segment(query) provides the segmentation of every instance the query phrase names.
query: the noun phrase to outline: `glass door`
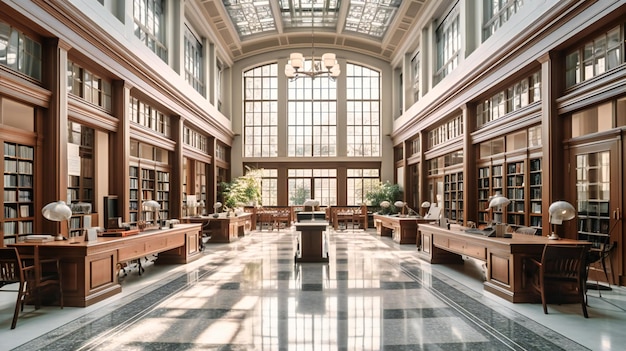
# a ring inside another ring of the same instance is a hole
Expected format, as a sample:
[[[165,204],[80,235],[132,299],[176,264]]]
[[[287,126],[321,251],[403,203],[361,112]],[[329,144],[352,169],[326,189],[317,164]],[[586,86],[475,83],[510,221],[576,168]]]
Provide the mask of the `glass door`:
[[[571,177],[574,188],[575,202],[572,203],[577,210],[577,239],[592,242],[592,250],[601,250],[604,245],[618,241],[622,229],[620,220],[621,187],[622,181],[620,177],[621,160],[619,159],[618,146],[616,142],[612,142],[591,146],[581,146],[573,149],[571,164]]]

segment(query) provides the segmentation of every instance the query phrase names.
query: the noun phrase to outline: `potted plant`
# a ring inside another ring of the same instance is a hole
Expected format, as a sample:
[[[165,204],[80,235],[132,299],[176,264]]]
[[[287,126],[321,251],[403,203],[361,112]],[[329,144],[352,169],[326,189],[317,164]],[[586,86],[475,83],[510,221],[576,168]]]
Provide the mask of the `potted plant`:
[[[390,214],[396,212],[396,208],[394,205],[395,201],[400,198],[401,192],[400,188],[398,184],[392,184],[388,181],[385,182],[381,182],[370,189],[366,194],[366,200],[373,206],[380,208],[379,213],[382,214]]]
[[[262,199],[261,194],[261,178],[262,170],[258,169],[252,169],[247,167],[247,171],[245,175],[234,179],[230,182],[225,182],[221,183],[223,203],[225,210],[229,212],[233,211],[237,208],[250,204],[259,205]]]

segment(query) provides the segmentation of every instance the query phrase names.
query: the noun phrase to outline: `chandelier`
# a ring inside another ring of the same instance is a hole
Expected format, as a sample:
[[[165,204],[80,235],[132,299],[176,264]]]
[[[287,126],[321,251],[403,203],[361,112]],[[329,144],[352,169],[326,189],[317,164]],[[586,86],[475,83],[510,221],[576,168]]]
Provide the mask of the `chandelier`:
[[[311,15],[311,38],[312,50],[310,61],[310,69],[305,70],[305,59],[303,54],[299,53],[290,53],[289,63],[285,67],[285,74],[289,79],[293,81],[301,77],[309,76],[313,79],[319,76],[324,76],[329,78],[334,81],[339,76],[341,72],[334,53],[326,53],[322,55],[321,60],[315,58],[314,33],[315,20],[314,17],[315,10],[312,2]]]
[[[295,80],[301,77],[307,76],[314,79],[318,76],[325,76],[333,80],[340,75],[340,68],[336,60],[336,57],[334,53],[327,53],[323,54],[321,60],[317,59],[312,55],[310,60],[311,62],[311,68],[308,70],[304,70],[304,64],[305,60],[303,55],[300,53],[291,53],[289,62],[285,67],[285,75],[292,80]]]

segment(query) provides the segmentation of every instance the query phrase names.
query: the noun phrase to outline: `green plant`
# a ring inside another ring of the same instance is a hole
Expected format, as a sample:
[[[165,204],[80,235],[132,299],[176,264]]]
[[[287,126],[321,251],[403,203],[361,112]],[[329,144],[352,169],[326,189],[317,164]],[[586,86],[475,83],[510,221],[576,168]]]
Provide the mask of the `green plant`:
[[[309,198],[310,198],[310,189],[305,187],[297,187],[292,193],[290,197],[290,203],[294,205],[300,205],[304,204],[305,200]]]
[[[372,206],[380,208],[379,212],[385,214],[394,213],[396,210],[394,203],[396,200],[400,199],[401,192],[400,188],[398,184],[392,184],[388,181],[382,182],[370,189],[366,194],[366,199],[369,203]],[[389,207],[381,207],[380,204],[385,201],[389,203]]]
[[[219,185],[222,190],[222,196],[224,203],[224,207],[227,209],[232,209],[246,205],[251,203],[260,204],[262,199],[261,192],[261,185],[262,169],[252,169],[246,166],[246,174],[235,179],[230,182],[223,182]]]

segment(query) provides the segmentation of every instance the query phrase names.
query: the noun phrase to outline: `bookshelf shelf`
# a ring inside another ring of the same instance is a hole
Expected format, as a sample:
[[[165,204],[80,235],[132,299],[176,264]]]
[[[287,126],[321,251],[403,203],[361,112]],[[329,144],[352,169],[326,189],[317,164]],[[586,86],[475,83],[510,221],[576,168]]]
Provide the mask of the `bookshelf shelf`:
[[[444,207],[445,215],[450,221],[458,223],[463,221],[463,193],[464,189],[463,178],[463,172],[455,173],[444,175]]]
[[[23,145],[18,143],[4,142],[4,164],[3,168],[4,180],[3,213],[2,222],[3,244],[15,243],[20,236],[31,234],[34,228],[34,194],[33,185],[34,163],[34,147],[29,145]]]
[[[507,184],[506,196],[511,202],[507,207],[506,224],[513,224],[517,226],[526,226],[525,214],[526,200],[525,191],[525,161],[519,161],[517,162],[513,162],[507,163],[507,176],[506,174]]]

